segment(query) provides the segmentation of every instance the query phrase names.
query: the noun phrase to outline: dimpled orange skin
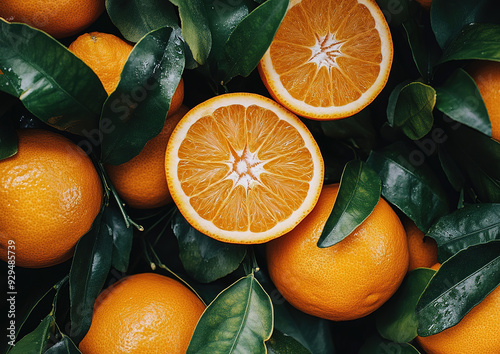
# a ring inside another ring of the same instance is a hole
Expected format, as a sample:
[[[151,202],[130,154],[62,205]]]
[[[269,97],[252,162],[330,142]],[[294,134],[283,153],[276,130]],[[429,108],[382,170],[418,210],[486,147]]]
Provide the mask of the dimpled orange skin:
[[[38,268],[56,265],[70,258],[76,243],[90,228],[101,207],[103,191],[100,179],[89,157],[75,144],[61,135],[48,131],[31,129],[18,131],[19,141],[18,153],[12,157],[0,161],[0,236],[1,259],[7,260],[7,247],[9,240],[15,241],[16,266]]]
[[[143,273],[125,277],[102,292],[96,300],[90,329],[79,345],[79,349],[85,354],[120,353],[150,354],[159,353],[185,353],[197,323],[205,308],[201,300],[188,288],[176,280],[154,273]]]
[[[438,249],[436,241],[432,238],[424,235],[422,231],[418,229],[416,225],[411,221],[406,221],[404,225],[407,235],[409,252],[410,256],[408,271],[412,270],[419,267],[424,267],[431,268],[438,260]]]
[[[480,303],[464,316],[460,322],[456,325],[432,336],[424,337],[417,336],[417,341],[425,350],[427,354],[493,354],[500,353],[500,342],[499,338],[500,330],[500,286],[498,286]]]
[[[338,190],[338,184],[324,186],[317,204],[311,213],[292,231],[268,243],[267,248],[268,269],[272,280],[284,298],[299,310],[312,315],[330,320],[338,321],[353,320],[367,315],[379,308],[397,290],[407,271],[409,258],[405,231],[398,217],[388,204],[382,198],[369,217],[345,239],[333,246],[326,248],[317,248],[317,242],[333,206]]]
[[[70,36],[82,31],[96,20],[105,11],[105,0],[31,0],[27,1],[13,0],[2,0],[0,3],[0,16],[10,22],[22,22],[44,31],[56,38],[62,38]]]
[[[139,154],[129,161],[123,164],[117,165],[106,165],[105,167],[111,181],[118,193],[125,203],[132,207],[140,209],[146,209],[160,207],[172,202],[172,198],[169,191],[167,183],[164,164],[166,148],[171,134],[176,125],[188,110],[187,106],[183,106],[171,115],[167,117],[163,128],[159,135],[148,141],[143,149]]]

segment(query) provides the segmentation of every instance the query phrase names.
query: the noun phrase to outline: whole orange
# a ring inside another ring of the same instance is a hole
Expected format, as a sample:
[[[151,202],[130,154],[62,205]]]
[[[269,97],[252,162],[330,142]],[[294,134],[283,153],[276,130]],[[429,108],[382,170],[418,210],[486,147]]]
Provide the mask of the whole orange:
[[[85,354],[120,353],[152,354],[157,353],[185,353],[197,323],[205,308],[203,302],[188,288],[176,280],[154,273],[143,273],[126,277],[115,283],[102,292],[96,300],[90,329],[79,345],[79,349]]]
[[[35,268],[46,267],[58,264],[70,258],[76,243],[90,228],[101,207],[103,191],[100,179],[90,159],[80,147],[59,134],[47,131],[31,129],[19,131],[18,153],[12,157],[0,161],[0,236],[1,259],[7,260],[7,246],[10,240],[15,241],[16,265],[24,267]]]
[[[459,323],[454,326],[434,335],[423,337],[417,337],[417,341],[425,350],[427,354],[487,354],[500,353],[500,342],[499,338],[500,330],[500,286],[494,290],[481,302],[465,315]]]
[[[339,184],[324,186],[318,202],[310,214],[296,227],[290,232],[274,240],[267,244],[267,255],[268,269],[272,280],[280,292],[289,303],[303,312],[326,319],[337,321],[351,320],[363,317],[373,312],[392,296],[401,283],[407,271],[409,257],[405,231],[398,217],[386,201],[381,198],[369,217],[342,241],[328,248],[318,248],[317,243],[326,221],[330,214],[337,196]]]
[[[183,106],[174,113],[166,118],[164,126],[160,134],[148,141],[142,151],[128,162],[118,165],[106,165],[105,168],[113,185],[122,199],[130,206],[135,208],[144,209],[154,208],[166,205],[172,200],[167,183],[164,164],[166,148],[171,134],[178,122],[188,110],[187,106]]]
[[[96,20],[103,12],[105,8],[105,0],[32,0],[28,1],[10,0],[2,0],[0,3],[0,16],[11,22],[22,22],[44,31],[56,38],[61,38],[70,36],[82,31]]]
[[[405,230],[406,230],[409,252],[410,255],[408,271],[412,270],[419,267],[424,267],[431,268],[436,262],[437,264],[438,249],[436,241],[432,238],[424,235],[424,233],[410,220],[404,223]]]

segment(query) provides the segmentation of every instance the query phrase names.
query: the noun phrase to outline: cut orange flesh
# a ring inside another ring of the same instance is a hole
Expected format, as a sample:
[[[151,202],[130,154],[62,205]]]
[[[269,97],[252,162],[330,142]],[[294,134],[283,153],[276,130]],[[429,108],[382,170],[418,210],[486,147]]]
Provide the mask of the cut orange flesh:
[[[295,227],[314,207],[321,191],[323,180],[323,160],[316,142],[304,124],[293,114],[272,100],[255,94],[245,93],[234,93],[214,97],[195,107],[182,118],[171,135],[166,152],[166,171],[168,186],[173,199],[180,211],[189,223],[201,232],[221,241],[235,243],[261,243],[280,236]]]
[[[259,63],[259,71],[262,79],[273,98],[298,115],[312,119],[325,120],[344,118],[355,114],[372,102],[386,84],[392,63],[393,49],[390,31],[382,12],[374,0],[291,0],[287,12],[270,47]]]

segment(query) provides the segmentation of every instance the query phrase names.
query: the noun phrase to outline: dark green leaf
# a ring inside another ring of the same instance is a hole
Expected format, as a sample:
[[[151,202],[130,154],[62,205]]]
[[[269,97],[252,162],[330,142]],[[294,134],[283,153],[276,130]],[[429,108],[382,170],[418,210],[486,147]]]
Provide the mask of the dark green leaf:
[[[368,338],[360,349],[359,354],[419,354],[420,352],[414,347],[408,343],[397,343],[388,341],[382,338],[373,336]]]
[[[225,51],[227,62],[227,70],[224,81],[225,84],[232,78],[238,75],[246,77],[254,70],[271,43],[285,15],[288,5],[289,0],[268,0],[260,5],[238,24],[229,37],[226,44]]]
[[[44,354],[82,354],[74,343],[69,337],[65,336],[62,339],[53,346],[47,350]]]
[[[427,134],[431,129],[433,125],[433,116],[432,112],[436,101],[436,92],[432,87],[419,82],[412,82],[402,88],[397,99],[394,112],[394,125],[401,128],[408,137],[413,140],[418,140]]]
[[[497,39],[500,38],[500,24],[487,24],[475,23],[465,26],[460,32],[451,42],[446,48],[440,61],[441,63],[453,60],[463,60],[476,59],[500,61],[500,41]]]
[[[91,230],[81,238],[77,244],[73,258],[70,273],[70,299],[71,337],[78,342],[84,337],[90,327],[92,317],[92,313],[95,300],[102,289],[111,266],[113,246],[113,238],[112,231],[109,226],[102,222],[102,213],[95,220]]]
[[[391,127],[395,127],[395,117],[396,105],[397,103],[402,89],[410,83],[407,81],[403,81],[394,87],[394,88],[389,96],[386,110],[387,118],[388,122]]]
[[[423,291],[436,271],[432,269],[422,268],[418,268],[409,272],[397,291],[376,313],[376,325],[381,336],[391,341],[401,343],[408,342],[414,339],[417,335],[417,322],[415,312],[416,305]]]
[[[436,108],[454,120],[460,122],[485,134],[491,137],[491,126],[487,110],[476,84],[469,74],[462,69],[457,69],[448,79],[443,85],[436,88],[437,95]]]
[[[178,28],[178,20],[176,10],[172,4],[168,1],[156,0],[143,1],[139,0],[106,0],[106,9],[113,23],[120,31],[125,38],[130,41],[135,43],[148,33],[159,28],[168,26],[174,28]]]
[[[305,347],[292,337],[285,334],[275,329],[270,339],[266,342],[267,352],[270,354],[310,354],[311,352],[305,348]]]
[[[104,106],[100,124],[103,132],[102,147],[102,158],[103,162],[117,165],[126,162],[136,156],[143,148],[147,141],[159,134],[163,127],[170,104],[171,99],[180,81],[184,68],[184,57],[182,40],[168,26],[149,33],[133,49],[123,69],[122,76],[117,88],[109,97]]]
[[[271,336],[273,328],[273,312],[271,300],[253,274],[251,274],[239,280],[219,294],[216,298],[206,309],[199,321],[188,348],[187,353],[235,353],[239,352],[266,353],[265,343]]]
[[[360,160],[353,160],[346,164],[340,183],[339,191],[331,213],[327,220],[321,235],[318,241],[318,247],[329,247],[341,241],[355,230],[371,213],[377,204],[380,198],[381,188],[381,182],[378,174]]]
[[[9,119],[2,119],[0,116],[0,160],[8,158],[14,156],[18,151],[18,140],[16,131],[13,127]]]
[[[105,208],[103,215],[103,222],[108,226],[111,231],[113,239],[112,266],[122,272],[126,272],[128,268],[131,249],[132,248],[133,234],[132,226],[127,227],[124,218],[116,204],[112,203]]]
[[[0,69],[12,87],[11,91],[20,99],[27,109],[44,122],[61,130],[65,130],[77,134],[82,134],[98,127],[98,119],[102,105],[107,96],[99,79],[94,72],[60,43],[43,32],[23,24],[15,23],[10,24],[0,18]]]
[[[456,191],[462,191],[465,183],[465,178],[460,169],[456,161],[454,161],[449,152],[444,145],[440,145],[438,151],[438,155],[441,166],[448,180],[452,186]]]
[[[207,59],[212,46],[212,40],[207,13],[204,2],[197,0],[171,0],[171,2],[179,8],[179,14],[181,22],[182,34],[191,51],[196,62],[203,65]]]
[[[442,264],[439,270],[434,276],[418,302],[416,309],[418,324],[418,335],[423,336],[429,336],[440,332],[457,324],[472,308],[478,304],[493,290],[500,284],[500,241],[492,241],[487,243],[472,246],[459,252]]]
[[[36,328],[36,329],[25,336],[19,341],[15,345],[9,352],[11,354],[34,354],[38,353],[43,354],[49,340],[51,334],[54,328],[55,320],[53,316],[50,314],[46,316]]]
[[[10,80],[9,80],[8,76],[1,74],[0,75],[0,91],[2,91],[6,93],[16,97],[18,96],[17,91],[15,86],[11,84]]]
[[[400,142],[391,145],[381,150],[372,152],[367,160],[367,164],[377,172],[382,181],[382,196],[396,206],[412,220],[420,230],[426,231],[437,218],[448,213],[449,207],[447,197],[434,173],[425,162],[426,155],[419,149],[412,149],[407,145]]]
[[[210,283],[229,274],[238,268],[246,253],[246,246],[234,244],[224,243],[211,238],[199,232],[190,225],[178,211],[172,221],[172,228],[174,233],[177,238],[179,246],[179,256],[185,270],[195,279],[203,283]]]
[[[491,204],[486,203],[478,204],[468,205],[438,219],[436,223],[428,230],[427,235],[435,239],[438,245],[439,255],[439,261],[442,262],[452,256],[459,251],[472,245],[488,242],[495,239],[500,239],[500,204]]]

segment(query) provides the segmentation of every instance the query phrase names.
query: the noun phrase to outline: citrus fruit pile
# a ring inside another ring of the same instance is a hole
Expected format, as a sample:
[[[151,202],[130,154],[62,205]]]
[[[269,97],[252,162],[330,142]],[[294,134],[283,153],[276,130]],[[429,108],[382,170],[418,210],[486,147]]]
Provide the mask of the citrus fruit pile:
[[[0,256],[6,276],[7,294],[5,305],[7,341],[0,348],[5,353],[342,353],[500,354],[500,22],[495,0],[400,0],[290,0],[140,1],[96,0],[24,2],[5,0],[0,3]]]

